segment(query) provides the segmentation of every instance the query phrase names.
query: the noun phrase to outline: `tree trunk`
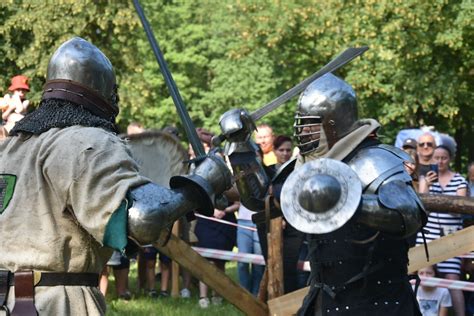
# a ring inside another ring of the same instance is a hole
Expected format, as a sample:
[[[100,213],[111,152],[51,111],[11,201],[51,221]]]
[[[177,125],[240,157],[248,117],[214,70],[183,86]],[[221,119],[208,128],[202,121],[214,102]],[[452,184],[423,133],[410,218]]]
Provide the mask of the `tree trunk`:
[[[426,210],[430,212],[450,213],[465,214],[474,215],[474,198],[458,196],[437,195],[425,194],[420,194],[420,197],[424,205]]]

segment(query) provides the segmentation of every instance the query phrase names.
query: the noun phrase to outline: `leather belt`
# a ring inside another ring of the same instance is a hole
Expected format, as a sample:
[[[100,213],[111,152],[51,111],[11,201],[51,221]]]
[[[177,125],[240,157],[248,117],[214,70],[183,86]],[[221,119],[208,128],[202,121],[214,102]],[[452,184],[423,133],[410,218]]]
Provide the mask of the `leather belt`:
[[[34,286],[83,286],[98,287],[99,281],[99,275],[95,273],[72,273],[50,272],[43,272],[33,271],[33,280]],[[15,273],[10,273],[8,279],[10,287],[11,286],[15,285]]]
[[[6,303],[8,292],[10,286],[15,286],[15,304],[11,314],[12,316],[23,315],[23,316],[38,315],[34,303],[34,287],[41,286],[82,286],[97,287],[99,282],[99,275],[95,273],[62,273],[54,272],[24,271],[19,271],[12,273],[7,270],[0,270],[0,308],[8,313],[8,309]]]

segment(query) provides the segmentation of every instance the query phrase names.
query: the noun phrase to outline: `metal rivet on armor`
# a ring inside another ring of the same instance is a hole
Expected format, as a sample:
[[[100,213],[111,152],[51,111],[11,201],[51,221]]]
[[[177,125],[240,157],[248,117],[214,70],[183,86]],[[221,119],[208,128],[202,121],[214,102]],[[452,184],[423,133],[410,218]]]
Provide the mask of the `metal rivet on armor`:
[[[387,304],[388,306],[388,302],[384,302],[386,306]]]
[[[338,240],[333,240],[334,243],[338,242],[336,241]]]
[[[328,122],[329,124],[334,126],[335,125],[335,121],[333,120],[329,120]]]
[[[339,264],[342,264],[344,262],[340,261],[339,260]]]
[[[377,281],[377,285],[378,283],[380,286],[381,282],[382,281]]]
[[[346,310],[350,309],[349,308],[349,306],[345,306]]]
[[[373,304],[376,306],[379,304],[376,302]]]
[[[394,303],[398,305],[400,303],[397,301]]]
[[[388,280],[388,284],[391,284],[391,280]]]
[[[330,311],[330,309],[327,309],[328,314]]]
[[[334,309],[337,311],[340,309],[337,307]]]

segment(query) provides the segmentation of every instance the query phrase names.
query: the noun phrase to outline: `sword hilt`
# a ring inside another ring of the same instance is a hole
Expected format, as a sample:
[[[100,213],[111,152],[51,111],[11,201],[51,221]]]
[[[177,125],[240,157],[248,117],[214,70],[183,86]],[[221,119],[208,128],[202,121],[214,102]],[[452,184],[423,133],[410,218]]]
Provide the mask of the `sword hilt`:
[[[222,142],[224,142],[226,138],[224,134],[220,134],[211,138],[213,139],[211,140],[212,144],[214,147],[218,147],[220,146]]]

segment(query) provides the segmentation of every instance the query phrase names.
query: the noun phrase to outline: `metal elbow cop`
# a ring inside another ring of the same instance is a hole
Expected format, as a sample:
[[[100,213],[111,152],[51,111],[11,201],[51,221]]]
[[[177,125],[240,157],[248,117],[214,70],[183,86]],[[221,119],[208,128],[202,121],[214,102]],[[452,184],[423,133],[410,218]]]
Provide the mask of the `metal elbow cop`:
[[[231,173],[223,159],[217,156],[208,156],[198,165],[193,174],[186,176],[177,176],[170,179],[170,189],[151,183],[136,188],[131,191],[131,196],[133,200],[132,206],[128,209],[128,224],[129,236],[134,240],[140,244],[148,244],[157,241],[163,228],[167,227],[175,221],[189,212],[197,210],[202,213],[209,215],[213,213],[215,196],[220,194],[231,187]]]

